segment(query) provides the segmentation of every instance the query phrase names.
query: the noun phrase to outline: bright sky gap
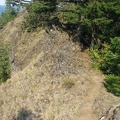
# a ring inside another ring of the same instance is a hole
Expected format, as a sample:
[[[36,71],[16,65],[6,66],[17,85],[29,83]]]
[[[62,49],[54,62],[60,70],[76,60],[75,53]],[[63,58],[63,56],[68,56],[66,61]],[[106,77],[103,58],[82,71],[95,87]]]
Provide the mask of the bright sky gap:
[[[5,0],[0,0],[0,5],[5,5]]]

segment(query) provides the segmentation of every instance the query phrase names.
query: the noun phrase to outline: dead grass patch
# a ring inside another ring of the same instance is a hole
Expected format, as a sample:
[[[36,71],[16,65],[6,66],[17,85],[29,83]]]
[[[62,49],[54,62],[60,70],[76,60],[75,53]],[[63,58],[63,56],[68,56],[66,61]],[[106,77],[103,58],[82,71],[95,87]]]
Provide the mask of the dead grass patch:
[[[68,77],[62,79],[63,81],[62,82],[62,86],[69,89],[75,85],[75,80]]]

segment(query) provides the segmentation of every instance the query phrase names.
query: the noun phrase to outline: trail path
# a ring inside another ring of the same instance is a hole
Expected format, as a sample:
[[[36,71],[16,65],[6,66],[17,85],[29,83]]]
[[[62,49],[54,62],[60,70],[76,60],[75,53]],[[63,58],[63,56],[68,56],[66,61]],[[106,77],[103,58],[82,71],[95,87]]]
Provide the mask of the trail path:
[[[102,83],[104,79],[104,77],[99,73],[93,69],[91,63],[92,61],[89,56],[86,52],[82,52],[83,60],[83,64],[84,62],[85,67],[87,67],[89,73],[92,81],[93,83],[93,85],[92,90],[91,88],[88,94],[88,97],[87,95],[85,99],[84,97],[84,103],[83,103],[84,105],[81,110],[83,113],[82,115],[80,112],[80,120],[88,120],[89,117],[89,120],[97,120],[98,118],[94,112],[94,103],[96,100],[100,95],[102,88],[103,90],[102,85],[103,87]]]

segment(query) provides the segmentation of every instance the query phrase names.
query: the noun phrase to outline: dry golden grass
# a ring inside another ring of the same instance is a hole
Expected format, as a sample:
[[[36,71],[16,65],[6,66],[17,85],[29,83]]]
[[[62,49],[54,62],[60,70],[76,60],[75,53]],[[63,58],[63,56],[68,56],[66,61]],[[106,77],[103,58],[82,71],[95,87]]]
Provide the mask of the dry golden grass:
[[[68,77],[64,78],[63,79],[63,84],[62,82],[63,87],[68,88],[70,88],[75,85],[75,83],[74,79],[72,79]]]

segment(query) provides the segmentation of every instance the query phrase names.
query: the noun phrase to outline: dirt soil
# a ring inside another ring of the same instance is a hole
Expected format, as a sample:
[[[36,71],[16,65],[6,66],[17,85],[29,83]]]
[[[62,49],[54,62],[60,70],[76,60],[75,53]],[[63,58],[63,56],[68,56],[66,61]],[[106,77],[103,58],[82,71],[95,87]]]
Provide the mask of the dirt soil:
[[[0,30],[0,40],[5,42],[10,43],[11,47],[10,52],[10,58],[12,74],[11,79],[7,80],[7,82],[0,85],[0,120],[120,120],[120,98],[116,97],[110,93],[107,92],[103,85],[104,79],[104,75],[98,71],[94,70],[91,65],[92,61],[86,51],[81,52],[81,48],[79,44],[73,42],[69,39],[69,35],[65,32],[51,29],[49,32],[43,29],[38,28],[36,32],[29,33],[21,30],[21,22],[26,15],[27,15],[26,11],[22,11],[14,21],[7,24],[4,29]]]

